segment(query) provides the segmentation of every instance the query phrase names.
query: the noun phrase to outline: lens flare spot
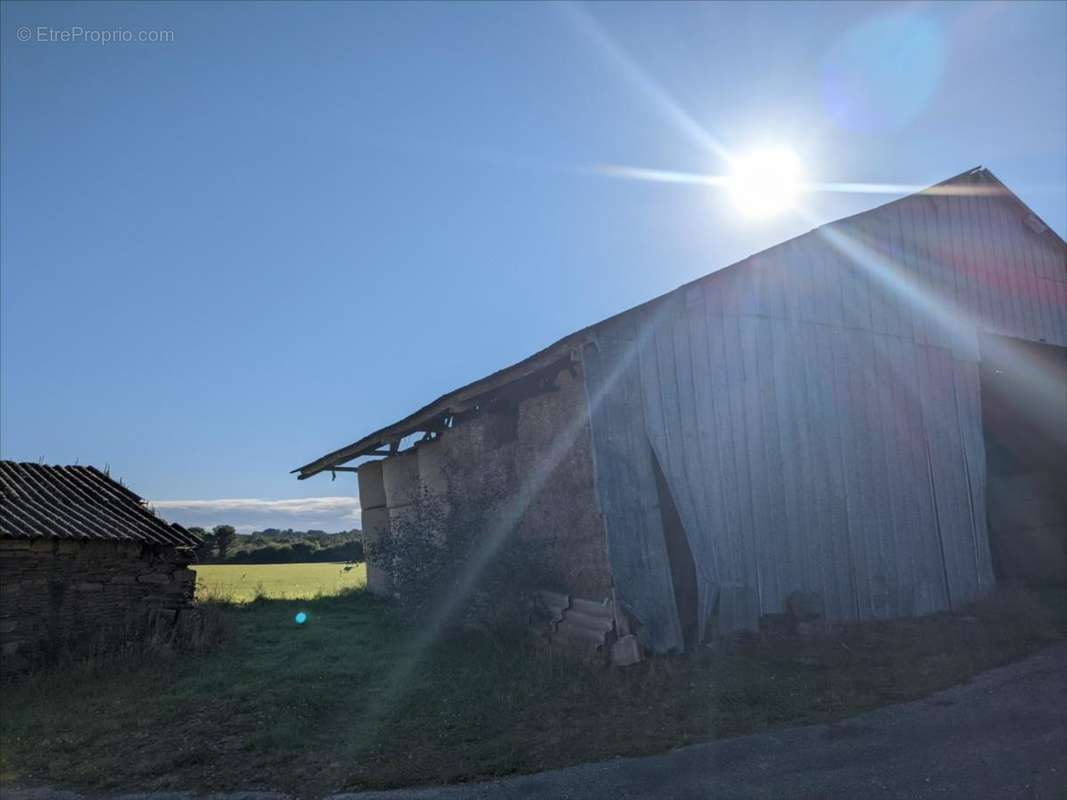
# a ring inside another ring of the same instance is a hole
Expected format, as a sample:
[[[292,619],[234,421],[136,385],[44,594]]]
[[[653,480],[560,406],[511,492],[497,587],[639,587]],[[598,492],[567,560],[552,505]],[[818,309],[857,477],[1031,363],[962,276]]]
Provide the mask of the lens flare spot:
[[[308,613],[301,611],[296,614],[294,618],[296,624],[301,625],[305,623],[308,619]]]
[[[936,23],[916,5],[902,11],[897,10],[874,16],[850,31],[828,51],[824,65],[823,98],[827,112],[836,124],[851,131],[870,134],[886,134],[902,130],[927,109],[938,87],[944,69],[945,49],[942,32]]]

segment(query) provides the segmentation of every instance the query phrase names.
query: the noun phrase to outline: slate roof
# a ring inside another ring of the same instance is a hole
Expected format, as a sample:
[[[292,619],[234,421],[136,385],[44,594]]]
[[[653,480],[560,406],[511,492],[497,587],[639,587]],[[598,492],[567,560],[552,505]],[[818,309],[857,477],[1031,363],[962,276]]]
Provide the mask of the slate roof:
[[[150,543],[187,547],[196,546],[201,541],[179,525],[169,523],[155,515],[140,497],[93,466],[53,466],[0,460],[0,538],[53,538],[87,540],[138,541]]]

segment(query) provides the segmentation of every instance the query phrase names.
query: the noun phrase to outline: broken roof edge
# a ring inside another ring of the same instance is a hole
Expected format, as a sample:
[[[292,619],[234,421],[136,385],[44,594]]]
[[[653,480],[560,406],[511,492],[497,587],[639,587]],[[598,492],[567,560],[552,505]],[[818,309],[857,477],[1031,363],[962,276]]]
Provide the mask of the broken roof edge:
[[[846,224],[855,219],[911,198],[920,196],[955,195],[956,191],[938,191],[952,184],[975,177],[991,180],[998,187],[994,193],[1006,197],[1039,220],[1056,239],[1061,247],[1067,248],[1067,243],[1024,202],[984,166],[977,166],[918,191],[898,197],[877,206],[820,225],[683,284],[635,306],[630,307],[563,337],[547,347],[526,358],[449,392],[397,422],[379,429],[356,441],[291,471],[302,480],[371,453],[389,442],[411,434],[427,422],[449,412],[450,408],[538,370],[592,339],[594,329],[611,322],[622,316],[653,305],[678,292],[698,284],[727,269],[738,268],[754,259],[829,226]]]
[[[334,451],[291,471],[298,474],[298,479],[302,480],[368,454],[382,446],[418,431],[425,423],[459,409],[453,408],[499,387],[529,375],[564,357],[587,340],[593,328],[603,323],[599,322],[566,336],[529,357],[447,393],[402,419],[376,431],[349,445]]]

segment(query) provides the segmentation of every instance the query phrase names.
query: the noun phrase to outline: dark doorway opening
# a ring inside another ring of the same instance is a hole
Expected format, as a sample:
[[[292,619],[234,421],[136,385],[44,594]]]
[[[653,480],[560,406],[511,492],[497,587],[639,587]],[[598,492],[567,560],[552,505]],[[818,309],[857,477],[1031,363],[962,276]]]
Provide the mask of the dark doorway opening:
[[[680,516],[658,459],[650,446],[651,455],[667,552],[670,565],[676,605],[686,650],[692,650],[698,644],[699,634],[697,585],[695,563]]]
[[[1067,348],[992,335],[980,336],[981,355],[980,374],[983,430],[987,460],[987,512],[994,569],[999,581],[1045,584],[1067,582]]]

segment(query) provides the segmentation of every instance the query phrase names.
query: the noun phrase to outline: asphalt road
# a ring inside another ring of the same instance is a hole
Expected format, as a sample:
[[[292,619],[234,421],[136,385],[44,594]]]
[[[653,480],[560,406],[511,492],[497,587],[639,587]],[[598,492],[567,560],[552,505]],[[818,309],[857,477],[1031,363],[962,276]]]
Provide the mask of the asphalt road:
[[[837,724],[796,728],[687,747],[661,755],[592,764],[486,783],[446,787],[335,795],[329,800],[543,800],[588,800],[642,798],[669,800],[731,800],[735,798],[854,798],[874,800],[885,798],[1034,799],[1067,799],[1067,645],[1060,645],[1016,664],[982,674],[972,682],[914,702],[880,709]],[[84,800],[76,793],[6,789],[2,800]],[[191,800],[187,793],[145,793],[114,796],[109,800]],[[213,796],[219,800],[280,800],[285,796],[263,792]]]

